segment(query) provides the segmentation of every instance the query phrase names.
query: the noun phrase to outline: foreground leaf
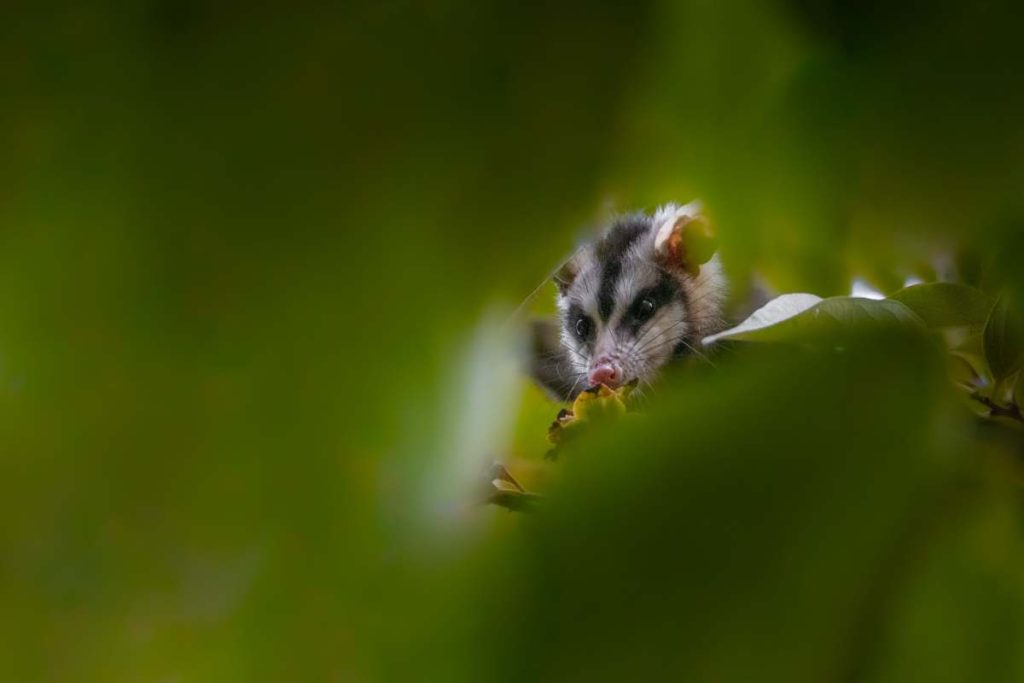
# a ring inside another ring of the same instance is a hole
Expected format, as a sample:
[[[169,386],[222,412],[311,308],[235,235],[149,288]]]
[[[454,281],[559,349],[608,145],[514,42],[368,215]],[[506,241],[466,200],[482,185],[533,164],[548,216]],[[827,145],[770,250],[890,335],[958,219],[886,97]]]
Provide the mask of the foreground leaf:
[[[929,328],[936,328],[960,326],[980,326],[984,325],[992,308],[992,300],[987,294],[973,287],[953,283],[937,282],[912,286],[899,290],[888,298],[898,301],[906,306],[919,316]]]

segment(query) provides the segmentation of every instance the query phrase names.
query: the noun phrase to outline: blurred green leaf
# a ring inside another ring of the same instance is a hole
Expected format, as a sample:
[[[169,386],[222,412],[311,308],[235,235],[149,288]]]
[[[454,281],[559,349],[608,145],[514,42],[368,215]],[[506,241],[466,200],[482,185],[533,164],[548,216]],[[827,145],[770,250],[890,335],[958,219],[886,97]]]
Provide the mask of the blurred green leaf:
[[[652,680],[781,681],[870,680],[904,670],[889,656],[896,645],[923,653],[932,634],[956,629],[949,619],[922,631],[914,618],[926,620],[935,596],[917,602],[918,578],[932,575],[934,563],[951,551],[942,546],[974,506],[961,500],[960,469],[968,460],[933,442],[928,423],[947,401],[938,349],[922,336],[892,341],[883,334],[885,353],[871,343],[851,345],[843,355],[802,352],[789,345],[751,345],[755,352],[705,377],[675,384],[646,420],[578,442],[561,463],[565,477],[526,530],[526,543],[516,548],[515,588],[483,607],[491,616],[479,635],[503,680]],[[958,578],[953,611],[966,594],[985,589],[990,573]],[[991,574],[1011,575],[1020,539],[993,560]],[[998,647],[996,669],[1020,663],[1021,653],[1004,643]],[[969,665],[979,640],[967,638],[956,652]],[[1002,609],[1018,615],[1024,594],[1012,596]],[[985,487],[975,494],[983,504],[1000,493]],[[982,621],[994,604],[988,602],[975,613]],[[950,427],[969,419],[966,410]]]
[[[863,680],[890,683],[909,681],[1024,681],[1024,601],[1024,576],[1019,569],[1024,563],[1024,547],[1020,530],[1024,520],[1021,512],[1019,491],[1007,486],[1000,472],[981,474],[948,490],[930,512],[931,519],[921,519],[918,534],[928,539],[908,538],[897,562],[898,573],[891,591],[884,620],[879,622],[873,661],[865,663]]]
[[[900,302],[909,308],[921,318],[928,327],[935,328],[958,326],[983,326],[992,309],[992,300],[982,291],[966,285],[954,283],[939,282],[922,284],[905,288],[894,293],[889,298]]]
[[[1004,295],[999,298],[991,312],[984,330],[984,345],[986,360],[995,380],[1000,382],[1006,379],[1019,369],[1024,359],[1024,324],[1019,311],[1012,308],[1008,297]]]
[[[791,294],[780,297],[767,304],[738,326],[707,338],[705,344],[725,339],[752,341],[792,341],[868,332],[882,328],[916,328],[922,325],[921,320],[908,308],[898,301],[868,299],[853,297],[838,297],[822,300],[807,294]]]

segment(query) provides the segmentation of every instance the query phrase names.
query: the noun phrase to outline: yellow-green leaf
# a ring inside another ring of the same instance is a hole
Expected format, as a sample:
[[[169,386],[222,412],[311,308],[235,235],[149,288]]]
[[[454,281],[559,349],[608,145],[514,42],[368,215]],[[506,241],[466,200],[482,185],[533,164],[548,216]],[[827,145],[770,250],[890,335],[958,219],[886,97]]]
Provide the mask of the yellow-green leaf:
[[[1006,296],[1002,296],[996,303],[988,319],[984,332],[984,345],[986,358],[994,379],[999,382],[1009,377],[1020,368],[1024,358],[1024,324],[1018,310],[1014,309]]]

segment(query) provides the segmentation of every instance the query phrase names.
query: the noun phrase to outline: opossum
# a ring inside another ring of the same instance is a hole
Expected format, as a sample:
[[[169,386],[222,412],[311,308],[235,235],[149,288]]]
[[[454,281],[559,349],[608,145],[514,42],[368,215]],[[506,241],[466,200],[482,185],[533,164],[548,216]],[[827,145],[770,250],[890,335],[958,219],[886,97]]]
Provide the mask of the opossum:
[[[650,383],[671,360],[699,351],[701,339],[725,327],[722,311],[727,285],[718,256],[713,254],[713,240],[698,201],[684,205],[668,204],[649,214],[638,212],[616,217],[600,239],[581,248],[556,272],[558,324],[535,324],[532,375],[558,398],[571,399],[582,390],[602,384],[612,388],[633,382]]]

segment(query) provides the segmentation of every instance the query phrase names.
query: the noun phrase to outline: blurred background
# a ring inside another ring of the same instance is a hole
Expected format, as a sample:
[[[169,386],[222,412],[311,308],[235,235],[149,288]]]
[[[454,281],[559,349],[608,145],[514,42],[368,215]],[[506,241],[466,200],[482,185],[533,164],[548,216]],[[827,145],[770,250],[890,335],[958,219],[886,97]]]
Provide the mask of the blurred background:
[[[413,681],[551,680],[1024,681],[1024,511],[1021,432],[979,420],[955,392],[936,344],[901,335],[853,343],[840,356],[767,346],[670,384],[643,420],[596,436],[573,456],[545,463],[545,429],[559,407],[517,374],[515,308],[548,305],[554,289],[538,285],[604,213],[702,197],[720,231],[722,259],[739,294],[755,282],[774,292],[849,293],[853,280],[889,294],[909,279],[959,279],[993,293],[1024,294],[1024,67],[1014,3],[765,2],[501,3],[446,1],[346,3],[56,2],[5,5],[0,14],[0,658],[10,680],[197,681],[256,680]],[[529,516],[475,503],[474,479],[492,458],[511,463],[524,483],[548,493],[544,511]]]

